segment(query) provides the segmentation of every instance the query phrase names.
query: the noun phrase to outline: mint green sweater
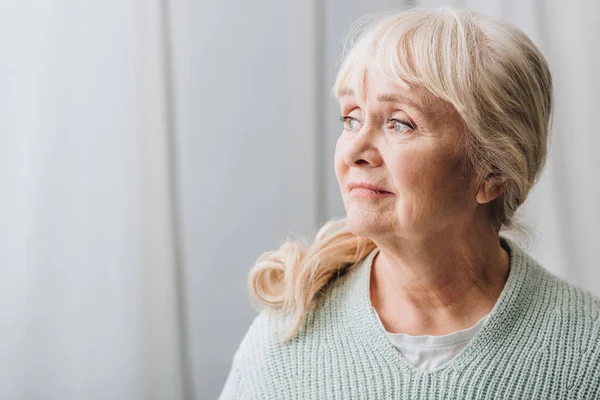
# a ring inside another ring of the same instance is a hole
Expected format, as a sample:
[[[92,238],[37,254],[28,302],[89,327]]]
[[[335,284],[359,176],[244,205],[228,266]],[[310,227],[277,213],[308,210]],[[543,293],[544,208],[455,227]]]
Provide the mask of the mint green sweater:
[[[264,310],[255,318],[234,357],[232,367],[222,392],[221,399],[411,399],[555,399],[600,400],[600,299],[548,272],[511,240],[502,237],[502,245],[509,251],[511,258],[509,276],[502,292],[481,330],[457,356],[435,371],[428,373],[416,368],[403,359],[382,330],[371,307],[369,287],[371,262],[376,250],[355,266],[329,284],[302,326],[298,336],[286,343],[278,343],[278,334],[287,328],[288,318]]]

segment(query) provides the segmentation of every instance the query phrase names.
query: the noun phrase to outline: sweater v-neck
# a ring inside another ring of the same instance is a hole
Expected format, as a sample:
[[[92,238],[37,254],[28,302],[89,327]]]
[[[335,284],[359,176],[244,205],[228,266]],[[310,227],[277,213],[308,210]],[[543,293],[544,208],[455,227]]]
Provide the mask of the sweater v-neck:
[[[400,355],[380,326],[370,298],[370,282],[372,261],[380,249],[376,248],[363,259],[349,275],[350,283],[350,294],[351,304],[347,305],[356,311],[355,316],[355,323],[351,328],[356,335],[363,336],[364,341],[371,350],[390,360],[390,364],[400,369],[403,373],[434,376],[460,370],[483,354],[496,347],[494,343],[502,339],[501,334],[507,330],[499,327],[505,328],[513,321],[510,317],[515,311],[516,301],[525,283],[529,265],[527,255],[510,239],[500,236],[501,244],[509,254],[510,258],[508,277],[501,294],[478,332],[464,349],[452,359],[430,372],[423,371],[410,363]]]

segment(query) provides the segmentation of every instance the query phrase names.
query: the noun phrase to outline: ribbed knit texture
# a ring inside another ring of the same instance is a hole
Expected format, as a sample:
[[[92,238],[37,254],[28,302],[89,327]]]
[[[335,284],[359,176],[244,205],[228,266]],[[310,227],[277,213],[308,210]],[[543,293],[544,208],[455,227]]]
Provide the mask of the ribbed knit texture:
[[[369,287],[371,265],[376,249],[363,260],[326,287],[315,308],[308,315],[298,335],[288,343],[279,343],[279,336],[288,327],[286,318],[265,309],[255,318],[234,357],[230,373],[221,395],[221,399],[428,399],[555,399],[600,400],[600,299],[548,272],[512,241],[503,237],[502,242],[511,257],[508,279],[502,292],[481,330],[459,354],[439,369],[430,373],[419,370],[403,359],[382,330],[371,307]]]

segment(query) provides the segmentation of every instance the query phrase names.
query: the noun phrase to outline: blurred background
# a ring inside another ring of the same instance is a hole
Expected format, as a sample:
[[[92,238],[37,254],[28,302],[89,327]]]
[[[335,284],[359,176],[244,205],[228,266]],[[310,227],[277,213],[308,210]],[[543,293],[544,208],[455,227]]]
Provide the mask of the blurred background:
[[[600,296],[600,264],[598,260],[600,140],[596,118],[600,107],[600,2],[544,0],[419,1],[383,0],[117,0],[95,1],[0,1],[0,373],[0,399],[216,399],[224,383],[235,351],[255,315],[246,287],[247,272],[261,253],[277,248],[288,235],[311,236],[328,219],[345,215],[331,163],[335,141],[341,129],[336,103],[330,93],[342,49],[342,40],[355,19],[365,14],[411,6],[449,6],[471,8],[516,24],[532,38],[549,60],[556,86],[556,107],[552,149],[544,176],[521,210],[536,236],[523,245],[545,268]]]

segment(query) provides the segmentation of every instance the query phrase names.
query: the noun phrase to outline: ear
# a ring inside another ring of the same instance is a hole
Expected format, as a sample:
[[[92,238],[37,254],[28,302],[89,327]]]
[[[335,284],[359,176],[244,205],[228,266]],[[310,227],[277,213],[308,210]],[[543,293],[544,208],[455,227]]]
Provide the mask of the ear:
[[[501,175],[492,173],[488,175],[484,182],[481,184],[476,196],[477,203],[484,204],[490,202],[502,194],[504,187],[504,185],[507,179]]]

